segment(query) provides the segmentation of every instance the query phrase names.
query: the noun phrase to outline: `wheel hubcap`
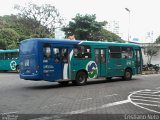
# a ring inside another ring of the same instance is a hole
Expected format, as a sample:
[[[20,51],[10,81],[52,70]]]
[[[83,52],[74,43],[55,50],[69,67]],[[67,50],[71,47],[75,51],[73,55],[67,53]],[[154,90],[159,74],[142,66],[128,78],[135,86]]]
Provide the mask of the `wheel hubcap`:
[[[130,76],[130,72],[126,72],[126,78],[130,78],[131,74]]]
[[[85,77],[83,76],[82,75],[79,79],[79,82],[82,83],[85,81]]]

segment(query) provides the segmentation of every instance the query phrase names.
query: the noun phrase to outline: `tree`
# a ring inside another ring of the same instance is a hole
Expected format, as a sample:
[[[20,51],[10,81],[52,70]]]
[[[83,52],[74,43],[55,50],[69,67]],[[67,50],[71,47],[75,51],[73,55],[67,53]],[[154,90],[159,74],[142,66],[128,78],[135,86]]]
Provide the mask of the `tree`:
[[[3,23],[2,25],[0,24],[0,27],[3,28],[11,28],[15,30],[20,36],[19,41],[20,41],[27,38],[38,37],[54,37],[54,34],[50,32],[48,28],[45,26],[41,26],[43,25],[39,24],[39,22],[34,20],[30,18],[26,18],[15,15],[6,15],[2,17],[0,17],[0,23]],[[8,24],[3,24],[6,23]]]
[[[3,49],[10,49],[17,48],[17,44],[19,39],[19,34],[14,30],[10,28],[2,28],[4,29],[0,29],[0,48]]]
[[[102,29],[101,33],[100,33],[102,37],[103,35],[103,40],[105,40],[109,42],[125,42],[125,41],[121,39],[122,38],[117,35],[105,29]]]
[[[98,41],[105,41],[114,42],[112,41],[120,42],[124,42],[124,40],[123,40],[117,35],[111,32],[104,29],[103,26],[104,26],[108,23],[105,21],[101,22],[97,22],[96,20],[96,16],[94,15],[83,15],[85,16],[78,14],[77,14],[75,18],[71,19],[74,21],[70,21],[68,25],[63,27],[62,30],[63,31],[64,31],[67,37],[70,36],[75,35],[76,39],[83,40],[89,40],[93,41],[91,40]]]
[[[158,36],[157,40],[156,38],[156,43],[160,43],[160,36]]]
[[[51,32],[53,32],[58,26],[59,28],[60,24],[61,26],[64,19],[60,16],[60,14],[56,8],[55,7],[48,4],[47,4],[40,6],[39,6],[35,4],[29,3],[24,7],[23,7],[19,5],[15,5],[15,7],[14,8],[19,11],[19,14],[18,14],[20,17],[32,20],[37,22],[39,23],[32,26],[33,28],[37,28],[39,27],[42,31],[41,27],[44,26]]]
[[[159,50],[159,46],[155,43],[151,43],[145,48],[145,52],[147,55],[148,59],[147,64],[151,64],[152,57],[157,55]]]
[[[97,22],[96,19],[96,15],[87,15],[87,14],[83,16],[84,15],[77,14],[75,18],[71,19],[74,21],[70,21],[68,25],[69,26],[64,26],[62,29],[62,31],[64,31],[66,35],[66,36],[75,35],[76,37],[76,39],[83,40],[101,40],[97,34],[103,29],[103,26],[105,26],[107,22],[105,21],[101,22]]]

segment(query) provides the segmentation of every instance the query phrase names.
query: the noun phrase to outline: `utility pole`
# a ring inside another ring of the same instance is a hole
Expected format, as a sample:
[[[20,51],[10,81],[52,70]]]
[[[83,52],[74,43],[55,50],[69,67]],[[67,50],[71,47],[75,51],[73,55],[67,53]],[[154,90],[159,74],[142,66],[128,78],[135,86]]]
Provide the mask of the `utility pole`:
[[[124,9],[129,13],[128,18],[128,43],[130,40],[130,11],[131,13],[130,9],[126,8]]]

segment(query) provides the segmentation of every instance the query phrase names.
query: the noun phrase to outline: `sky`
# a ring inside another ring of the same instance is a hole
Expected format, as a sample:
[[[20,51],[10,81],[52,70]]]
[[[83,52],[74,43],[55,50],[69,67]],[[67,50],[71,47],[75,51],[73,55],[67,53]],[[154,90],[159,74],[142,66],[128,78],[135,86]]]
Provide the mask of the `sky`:
[[[75,17],[76,14],[79,13],[84,15],[87,14],[96,14],[97,20],[98,21],[119,21],[120,33],[122,33],[122,38],[126,40],[127,40],[128,36],[128,28],[130,29],[129,31],[130,39],[134,38],[138,38],[140,41],[138,42],[153,42],[160,34],[160,15],[159,13],[160,9],[159,5],[160,1],[158,0],[6,0],[0,3],[0,16],[5,15],[15,14],[15,10],[13,8],[15,4],[24,5],[29,2],[38,4],[39,5],[46,4],[50,4],[55,6],[59,11],[62,16],[68,21]],[[127,8],[130,10],[130,25],[129,22],[129,12],[124,9]],[[150,34],[151,33],[149,38],[145,37]]]

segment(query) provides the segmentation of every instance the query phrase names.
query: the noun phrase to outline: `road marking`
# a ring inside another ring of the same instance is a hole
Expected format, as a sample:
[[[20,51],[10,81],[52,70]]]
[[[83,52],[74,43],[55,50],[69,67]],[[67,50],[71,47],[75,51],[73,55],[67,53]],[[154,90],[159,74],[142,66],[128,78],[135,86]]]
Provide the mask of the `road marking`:
[[[77,114],[84,113],[89,111],[93,111],[93,110],[106,108],[118,105],[124,104],[130,102],[129,100],[122,100],[124,101],[119,101],[107,104],[105,104],[101,106],[97,107],[93,107],[85,109],[77,110],[65,113],[66,114]]]
[[[154,91],[154,92],[158,90],[151,90],[145,89],[147,90],[142,90],[133,92],[128,96],[128,100],[130,100],[130,102],[136,106],[149,111],[157,113],[160,113],[160,112],[153,109],[152,109],[142,106],[143,105],[155,107],[156,105],[156,107],[160,107],[160,105],[151,104],[136,102],[132,101],[132,98],[133,100],[135,96],[132,95],[136,95],[140,93],[141,94],[142,93],[143,94],[145,92]],[[149,98],[153,100],[154,99],[156,99],[152,97],[136,96],[142,98]],[[155,98],[157,99],[159,99],[159,98]],[[150,94],[152,94],[151,92]]]
[[[131,100],[140,101],[144,101],[153,102],[160,103],[159,101],[154,101],[142,99],[133,99]]]
[[[160,87],[155,88],[158,89],[160,89]]]
[[[157,105],[153,104],[149,104],[143,103],[134,102],[137,104],[145,105],[150,106],[154,106],[159,107],[159,105],[155,104]],[[148,109],[149,111],[153,111],[159,113],[160,113],[160,112],[159,112],[152,110]],[[146,107],[145,109],[147,109]]]
[[[140,93],[149,94],[153,94],[157,92],[158,91],[144,91]]]
[[[0,113],[1,114],[15,114],[19,112],[17,111],[13,112],[12,112]]]
[[[50,120],[54,118],[52,117],[38,117],[40,118],[35,118],[29,120]],[[61,120],[61,119],[60,118],[60,120]]]
[[[140,90],[129,92],[131,94],[135,94],[136,92],[136,94],[143,91],[151,91],[148,89],[143,89],[145,90]]]
[[[131,98],[136,97],[144,98],[155,99],[160,99],[160,98],[147,97],[141,96],[131,96]]]
[[[155,94],[160,93],[160,91],[158,91],[153,93],[151,94]]]
[[[146,94],[137,93],[137,95],[141,95],[148,96],[153,96],[160,97],[160,95],[156,95]]]
[[[58,104],[47,105],[42,108],[47,108],[52,107],[57,105],[61,105],[63,103],[56,103]]]
[[[92,100],[94,98],[85,98],[80,100],[78,101],[81,101]]]
[[[110,95],[106,95],[103,97],[109,97],[119,95],[117,94],[114,94]]]

